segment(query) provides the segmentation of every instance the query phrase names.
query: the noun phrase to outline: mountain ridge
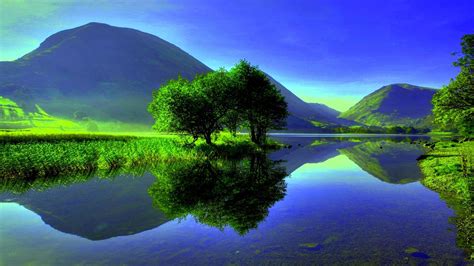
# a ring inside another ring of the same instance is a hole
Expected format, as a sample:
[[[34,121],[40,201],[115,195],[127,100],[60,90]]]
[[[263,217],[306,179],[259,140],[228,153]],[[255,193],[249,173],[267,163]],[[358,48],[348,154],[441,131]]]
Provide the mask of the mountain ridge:
[[[92,22],[75,28],[63,30],[48,37],[36,49],[14,61],[0,62],[0,95],[8,97],[14,100],[27,111],[34,110],[35,103],[44,106],[52,114],[71,118],[75,113],[80,112],[98,120],[117,120],[125,122],[133,121],[150,124],[154,121],[145,109],[150,100],[152,91],[164,83],[179,76],[188,79],[194,78],[196,74],[203,74],[213,70],[180,48],[154,35],[133,29],[118,27],[96,22]],[[281,92],[289,103],[290,116],[288,120],[289,130],[314,130],[311,120],[318,119],[328,123],[337,123],[338,118],[323,112],[300,99],[276,80],[269,76],[270,79]]]
[[[349,119],[369,126],[404,126],[427,127],[431,126],[431,113],[432,107],[431,99],[437,90],[432,88],[418,86],[405,83],[396,83],[388,85],[382,87],[369,94],[353,106],[346,111],[340,114],[339,118]]]

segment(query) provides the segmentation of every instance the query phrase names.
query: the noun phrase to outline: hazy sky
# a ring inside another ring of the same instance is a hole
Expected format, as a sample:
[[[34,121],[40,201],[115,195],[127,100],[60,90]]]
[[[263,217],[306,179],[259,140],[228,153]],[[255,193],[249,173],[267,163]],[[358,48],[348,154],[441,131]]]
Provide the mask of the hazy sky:
[[[154,34],[180,47],[212,68],[224,67],[229,68],[239,59],[244,58],[257,65],[306,101],[324,103],[343,111],[367,94],[386,84],[401,82],[433,87],[440,87],[456,75],[457,69],[452,66],[453,57],[451,53],[460,50],[459,43],[463,34],[474,33],[474,0],[453,0],[447,1],[423,0],[375,0],[273,1],[204,1],[156,1],[134,0],[100,1],[42,0],[0,0],[0,60],[13,60],[36,48],[48,36],[58,31],[82,25],[92,21],[133,28]]]

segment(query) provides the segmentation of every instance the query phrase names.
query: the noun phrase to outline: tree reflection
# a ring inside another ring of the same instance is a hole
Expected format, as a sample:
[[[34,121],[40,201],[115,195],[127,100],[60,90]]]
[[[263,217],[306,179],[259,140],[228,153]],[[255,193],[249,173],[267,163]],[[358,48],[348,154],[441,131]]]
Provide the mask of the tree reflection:
[[[154,206],[164,212],[170,219],[183,218],[189,215],[193,215],[198,222],[222,229],[227,226],[231,227],[242,236],[255,227],[268,215],[270,207],[285,196],[286,190],[286,184],[283,178],[287,175],[285,169],[276,162],[269,160],[263,153],[239,160],[205,159],[185,162],[171,166],[170,165],[152,171],[157,178],[155,183],[147,190],[152,197]]]

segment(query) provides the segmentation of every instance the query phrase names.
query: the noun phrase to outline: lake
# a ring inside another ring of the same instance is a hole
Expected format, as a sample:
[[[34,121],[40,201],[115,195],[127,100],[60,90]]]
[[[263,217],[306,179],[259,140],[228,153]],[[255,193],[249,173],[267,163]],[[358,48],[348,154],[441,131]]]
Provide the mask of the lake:
[[[170,165],[160,165],[148,170],[141,176],[118,174],[111,177],[92,177],[73,183],[68,182],[26,190],[21,192],[5,189],[0,196],[0,265],[135,264],[139,265],[202,264],[427,264],[434,262],[441,264],[465,264],[463,250],[456,246],[456,228],[449,221],[455,214],[436,193],[426,188],[419,182],[422,177],[416,159],[425,152],[415,137],[380,136],[371,138],[364,136],[278,135],[272,137],[288,144],[288,148],[275,151],[265,156],[256,156],[235,160],[217,158]]]

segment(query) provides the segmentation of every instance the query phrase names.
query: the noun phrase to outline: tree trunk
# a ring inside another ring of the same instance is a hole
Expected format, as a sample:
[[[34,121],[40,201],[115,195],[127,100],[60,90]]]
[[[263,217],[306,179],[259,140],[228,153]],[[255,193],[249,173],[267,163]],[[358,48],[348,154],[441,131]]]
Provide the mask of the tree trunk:
[[[212,143],[211,134],[208,134],[208,133],[204,135],[205,139],[207,144],[211,145]]]
[[[253,125],[250,126],[251,140],[252,142],[257,143],[257,141],[255,129]]]
[[[261,127],[257,127],[255,135],[256,135],[255,138],[256,141],[254,142],[260,146],[264,145],[266,142],[266,129],[265,129]]]

